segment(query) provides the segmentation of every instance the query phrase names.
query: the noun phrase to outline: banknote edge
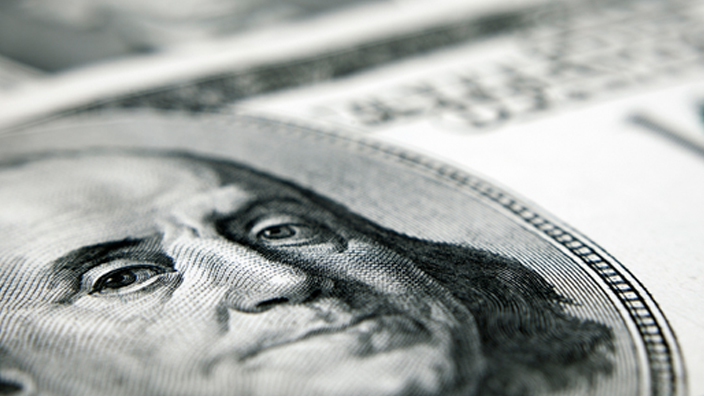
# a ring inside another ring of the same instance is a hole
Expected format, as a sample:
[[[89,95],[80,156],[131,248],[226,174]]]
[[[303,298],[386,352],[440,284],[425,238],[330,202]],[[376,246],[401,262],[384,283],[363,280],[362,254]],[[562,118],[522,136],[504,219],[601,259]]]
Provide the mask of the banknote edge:
[[[637,330],[648,360],[649,389],[643,389],[644,394],[655,396],[687,396],[687,375],[676,336],[666,317],[653,297],[628,269],[596,243],[561,221],[550,215],[548,211],[493,181],[475,175],[467,171],[410,150],[361,136],[354,135],[319,126],[311,127],[299,121],[284,121],[272,117],[252,116],[244,114],[238,116],[234,123],[242,123],[246,126],[268,127],[270,132],[292,134],[291,129],[298,131],[299,138],[326,139],[331,144],[343,145],[347,149],[353,149],[395,160],[400,163],[458,188],[465,188],[477,193],[502,208],[546,240],[570,252],[572,257],[591,270],[618,300],[629,315],[630,320]]]

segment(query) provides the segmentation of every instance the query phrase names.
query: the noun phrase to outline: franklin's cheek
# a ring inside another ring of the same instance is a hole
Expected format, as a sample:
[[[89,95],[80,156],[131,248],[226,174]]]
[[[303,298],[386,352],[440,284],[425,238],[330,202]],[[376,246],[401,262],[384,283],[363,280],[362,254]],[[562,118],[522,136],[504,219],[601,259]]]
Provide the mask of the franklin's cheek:
[[[12,355],[20,357],[28,366],[36,366],[40,381],[50,381],[54,378],[70,378],[78,384],[87,384],[99,377],[95,369],[113,374],[124,373],[132,366],[138,365],[143,351],[149,350],[149,345],[142,343],[138,338],[139,328],[144,328],[144,323],[140,326],[116,321],[87,310],[71,306],[46,307],[29,312],[14,312],[11,327],[16,330],[10,337],[12,343],[6,343]]]

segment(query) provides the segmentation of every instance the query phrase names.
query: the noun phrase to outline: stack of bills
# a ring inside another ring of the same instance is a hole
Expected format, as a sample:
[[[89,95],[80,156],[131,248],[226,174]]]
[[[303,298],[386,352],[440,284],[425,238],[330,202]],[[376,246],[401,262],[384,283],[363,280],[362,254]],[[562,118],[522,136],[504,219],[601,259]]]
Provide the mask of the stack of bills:
[[[175,2],[122,0],[12,0],[0,3],[0,395],[231,396],[445,396],[704,396],[704,65],[704,2],[695,0],[188,0]]]

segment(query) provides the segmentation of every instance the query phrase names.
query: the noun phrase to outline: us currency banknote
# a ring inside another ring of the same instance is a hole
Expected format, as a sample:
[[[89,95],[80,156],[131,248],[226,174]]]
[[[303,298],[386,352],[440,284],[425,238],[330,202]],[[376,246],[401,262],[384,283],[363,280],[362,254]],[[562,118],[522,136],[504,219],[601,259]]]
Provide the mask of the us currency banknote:
[[[547,6],[544,0],[512,0],[467,2],[456,0],[445,0],[431,5],[423,0],[390,1],[351,1],[338,12],[332,9],[316,18],[287,23],[283,21],[256,26],[210,40],[194,38],[194,43],[168,46],[152,52],[114,57],[114,62],[85,63],[53,73],[51,79],[37,84],[27,84],[8,97],[0,92],[1,118],[36,120],[36,113],[59,113],[72,112],[79,108],[133,105],[140,106],[147,101],[163,108],[177,108],[189,111],[212,110],[249,96],[305,85],[347,75],[382,64],[463,42],[512,31],[531,23],[534,13]],[[33,37],[20,29],[10,29],[11,34],[2,36],[17,41],[22,51],[45,56],[47,52],[30,43]],[[75,9],[84,11],[114,7],[98,1],[79,2]],[[70,46],[73,51],[88,51],[91,47],[66,38],[52,47]],[[146,15],[179,13],[159,2]],[[151,9],[127,2],[117,8]],[[184,23],[207,24],[206,21],[185,19]],[[23,9],[24,2],[18,1],[13,9]],[[79,54],[68,59],[74,61],[84,56]],[[287,1],[278,3],[293,5],[297,1]],[[64,57],[67,51],[58,51]]]
[[[188,73],[175,71],[173,55],[75,72],[2,96],[0,153],[0,394],[26,395],[704,395],[704,353],[701,285],[704,229],[701,99],[700,5],[696,2],[634,2],[551,3],[534,8],[475,10],[453,19],[447,9],[422,17],[402,15],[390,33],[367,28],[339,35],[335,47],[318,46],[319,31],[298,27],[297,50],[280,55],[275,44],[258,57],[220,63],[207,50]],[[338,13],[349,22],[390,16],[368,10]]]
[[[342,9],[377,3],[395,3],[399,0],[348,0],[224,1],[190,0],[177,3],[158,1],[148,3],[136,1],[57,0],[53,1],[13,0],[0,3],[0,52],[28,65],[47,71],[59,71],[85,64],[126,56],[166,50],[171,48],[235,35],[242,32],[289,21],[303,20]]]

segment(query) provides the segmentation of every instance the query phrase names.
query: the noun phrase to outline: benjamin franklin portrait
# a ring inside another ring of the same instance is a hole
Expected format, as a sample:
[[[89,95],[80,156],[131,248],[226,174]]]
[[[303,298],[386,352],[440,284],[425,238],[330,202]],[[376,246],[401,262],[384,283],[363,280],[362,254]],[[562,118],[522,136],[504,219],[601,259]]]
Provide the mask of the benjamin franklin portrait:
[[[595,320],[579,318],[565,309],[576,303],[558,293],[549,281],[514,258],[457,244],[420,239],[380,225],[317,192],[233,161],[181,151],[93,149],[40,154],[5,163],[0,170],[0,394],[79,395],[466,395],[504,396],[566,394],[572,389],[585,389],[613,374],[613,335],[612,328]]]

